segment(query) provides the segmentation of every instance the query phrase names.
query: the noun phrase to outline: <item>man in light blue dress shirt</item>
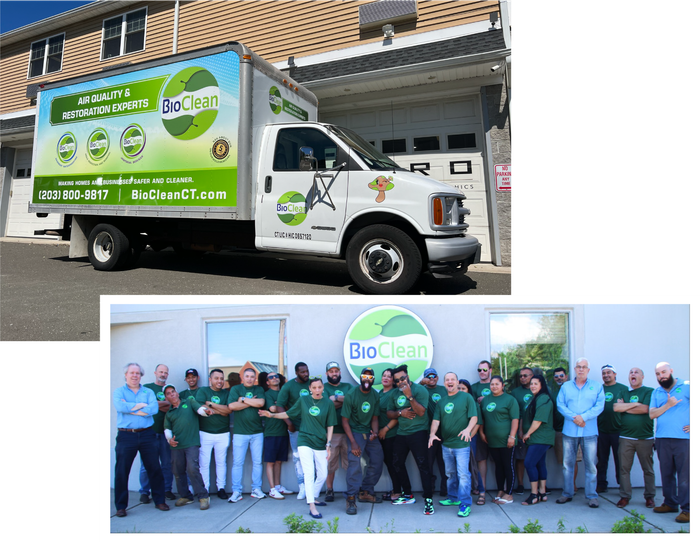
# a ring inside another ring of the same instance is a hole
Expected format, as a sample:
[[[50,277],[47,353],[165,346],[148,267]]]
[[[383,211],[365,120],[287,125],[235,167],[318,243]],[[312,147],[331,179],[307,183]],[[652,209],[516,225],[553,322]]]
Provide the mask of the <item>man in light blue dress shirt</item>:
[[[598,508],[599,504],[596,490],[597,476],[596,460],[597,456],[597,438],[598,434],[597,417],[603,412],[605,401],[603,385],[587,378],[590,368],[587,358],[578,358],[575,367],[576,378],[563,384],[557,397],[557,409],[564,416],[563,439],[563,459],[564,489],[561,497],[555,502],[562,504],[572,500],[574,491],[574,472],[577,450],[581,445],[586,472],[585,481],[585,494],[591,508]]]
[[[128,480],[131,467],[137,453],[140,454],[150,482],[155,507],[163,511],[170,510],[165,500],[164,480],[159,460],[155,434],[152,428],[154,414],[158,412],[158,404],[154,392],[140,384],[143,373],[141,366],[135,363],[130,363],[124,368],[126,384],[116,389],[113,395],[113,401],[117,414],[117,434],[115,452],[116,457],[114,487],[117,517],[125,517],[128,504]]]

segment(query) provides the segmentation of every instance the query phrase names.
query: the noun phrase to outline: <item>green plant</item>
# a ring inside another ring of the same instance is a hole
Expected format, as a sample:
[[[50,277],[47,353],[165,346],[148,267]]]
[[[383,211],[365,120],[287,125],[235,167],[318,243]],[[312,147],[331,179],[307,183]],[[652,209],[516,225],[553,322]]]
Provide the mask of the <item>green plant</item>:
[[[557,532],[560,533],[565,533],[566,531],[566,529],[564,523],[563,518],[560,518],[557,523]]]
[[[236,533],[252,533],[252,531],[248,528],[244,528],[241,526],[239,526],[238,531],[237,529]]]
[[[338,527],[339,517],[334,517],[332,521],[330,521],[330,520],[326,522],[328,526],[327,532],[330,533],[338,533]]]
[[[464,530],[463,530],[460,528],[458,528],[458,533],[469,533],[471,528],[469,523],[464,523]]]
[[[512,524],[509,527],[510,532],[513,533],[519,533],[521,532],[519,528],[516,525]]]
[[[584,525],[585,526],[580,526],[576,527],[576,532],[579,533],[587,533],[589,532],[586,526]]]
[[[314,520],[307,521],[303,521],[303,517],[295,514],[290,514],[284,518],[283,522],[288,528],[288,533],[314,533],[321,532],[323,528],[323,524]]]
[[[622,520],[615,522],[615,523],[611,531],[613,533],[648,533],[652,531],[649,529],[645,530],[643,522],[645,516],[638,513],[634,510],[630,510],[630,516],[625,516]]]
[[[527,533],[543,533],[543,526],[539,524],[539,520],[537,518],[533,523],[531,519],[528,518],[528,522],[524,527],[522,532]]]
[[[383,527],[380,527],[379,533],[389,532],[390,533],[395,533],[394,519],[392,517],[391,522],[391,528],[389,529],[389,525],[388,523]],[[368,525],[366,528],[367,532],[372,533],[374,533]],[[386,528],[390,530],[384,532],[384,528]]]

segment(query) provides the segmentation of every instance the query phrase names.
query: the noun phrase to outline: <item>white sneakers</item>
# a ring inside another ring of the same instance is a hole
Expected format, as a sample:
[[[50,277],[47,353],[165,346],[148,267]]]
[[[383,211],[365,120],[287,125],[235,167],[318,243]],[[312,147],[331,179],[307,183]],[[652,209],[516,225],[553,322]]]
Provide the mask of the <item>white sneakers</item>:
[[[293,494],[293,491],[286,489],[284,486],[280,485],[281,486],[276,486],[275,488],[280,494],[284,495]]]
[[[300,484],[299,489],[298,495],[297,496],[297,500],[301,500],[305,499],[306,496],[304,484]]]
[[[262,499],[266,497],[266,495],[262,492],[260,488],[255,488],[251,493],[251,497],[253,498]]]
[[[283,495],[278,491],[274,488],[271,488],[269,492],[269,497],[275,499],[282,500],[280,499],[285,499],[284,495]]]
[[[234,491],[231,496],[228,500],[228,502],[234,503],[239,501],[242,500],[242,496],[240,492],[236,491]]]

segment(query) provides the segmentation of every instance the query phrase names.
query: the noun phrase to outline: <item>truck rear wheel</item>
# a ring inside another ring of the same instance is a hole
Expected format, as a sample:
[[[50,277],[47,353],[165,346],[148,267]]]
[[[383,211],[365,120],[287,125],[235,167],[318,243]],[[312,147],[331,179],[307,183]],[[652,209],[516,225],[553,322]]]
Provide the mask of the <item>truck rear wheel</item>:
[[[105,271],[116,270],[125,266],[129,261],[132,256],[128,238],[121,230],[110,224],[98,224],[91,232],[88,241],[88,256],[91,263],[95,269]]]
[[[349,273],[356,285],[367,293],[378,294],[403,294],[416,283],[422,269],[422,260],[420,252],[414,241],[406,233],[395,227],[387,225],[372,225],[362,229],[351,239],[348,246],[346,259]]]

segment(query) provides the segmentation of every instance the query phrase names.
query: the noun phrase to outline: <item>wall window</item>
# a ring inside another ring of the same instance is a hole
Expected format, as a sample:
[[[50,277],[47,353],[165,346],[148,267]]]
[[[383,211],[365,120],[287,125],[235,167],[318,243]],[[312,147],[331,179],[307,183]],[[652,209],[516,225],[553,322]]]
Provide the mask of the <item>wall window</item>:
[[[466,133],[464,134],[458,134],[448,135],[448,150],[458,149],[476,148],[476,133]]]
[[[414,143],[414,152],[435,151],[439,151],[440,147],[439,136],[428,136],[426,137],[415,137],[413,141]]]
[[[206,326],[206,339],[208,367],[209,371],[216,368],[221,369],[229,382],[236,379],[231,373],[240,374],[244,367],[253,367],[258,373],[276,371],[285,372],[286,358],[286,320],[282,319],[270,320],[239,321],[227,322],[208,322]]]
[[[46,74],[60,71],[62,68],[62,58],[64,46],[65,33],[54,36],[32,43],[30,49],[30,57],[28,74],[28,78],[38,77]]]
[[[141,51],[145,49],[145,40],[147,7],[139,10],[131,12],[109,19],[104,20],[103,25],[102,48],[101,59],[103,60],[136,52]]]
[[[386,155],[397,153],[405,153],[407,148],[406,143],[406,139],[395,139],[393,140],[384,140],[381,142],[382,146],[382,153]]]
[[[519,385],[518,373],[521,368],[527,366],[536,374],[544,375],[549,385],[553,385],[553,371],[558,367],[564,367],[570,376],[570,347],[569,312],[505,313],[494,313],[489,316],[491,362],[493,367],[493,375],[501,375],[509,391]]]

